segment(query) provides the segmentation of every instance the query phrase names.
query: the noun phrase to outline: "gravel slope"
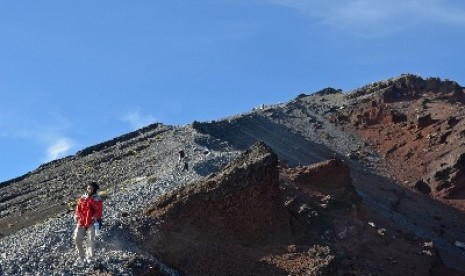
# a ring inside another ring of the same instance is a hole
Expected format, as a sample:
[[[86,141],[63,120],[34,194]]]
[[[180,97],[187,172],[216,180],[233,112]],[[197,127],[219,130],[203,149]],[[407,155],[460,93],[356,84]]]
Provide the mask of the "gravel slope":
[[[132,177],[121,183],[110,185],[103,183],[102,188],[108,192],[108,196],[104,202],[104,226],[101,234],[96,243],[96,258],[93,263],[85,266],[75,265],[77,253],[72,240],[72,235],[75,225],[72,211],[66,210],[60,212],[40,223],[20,230],[0,240],[0,275],[86,275],[99,272],[109,275],[134,275],[134,269],[141,265],[158,263],[154,258],[140,250],[131,240],[130,227],[131,223],[140,223],[143,208],[156,197],[174,188],[194,181],[211,172],[215,171],[216,167],[227,162],[238,153],[234,151],[224,152],[209,150],[208,156],[205,152],[205,146],[211,145],[215,147],[214,141],[187,128],[173,130],[158,146],[156,153],[158,157],[164,156],[164,162],[157,162],[157,173],[148,177],[144,175]],[[181,147],[185,148],[189,159],[190,170],[184,173],[178,168],[176,150]],[[176,275],[175,271],[165,268],[167,274]],[[196,141],[202,142],[203,146],[198,145]]]

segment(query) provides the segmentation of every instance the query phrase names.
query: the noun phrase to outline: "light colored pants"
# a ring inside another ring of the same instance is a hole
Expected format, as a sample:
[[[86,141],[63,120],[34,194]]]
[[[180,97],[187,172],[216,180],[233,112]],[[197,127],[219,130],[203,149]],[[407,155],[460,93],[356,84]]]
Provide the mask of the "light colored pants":
[[[74,232],[73,238],[77,248],[79,255],[80,258],[83,259],[86,257],[91,258],[93,257],[94,246],[95,234],[95,230],[93,225],[89,226],[88,230],[78,224]],[[85,255],[83,244],[84,237],[86,236],[86,232],[87,234],[87,248],[86,246],[87,256]]]

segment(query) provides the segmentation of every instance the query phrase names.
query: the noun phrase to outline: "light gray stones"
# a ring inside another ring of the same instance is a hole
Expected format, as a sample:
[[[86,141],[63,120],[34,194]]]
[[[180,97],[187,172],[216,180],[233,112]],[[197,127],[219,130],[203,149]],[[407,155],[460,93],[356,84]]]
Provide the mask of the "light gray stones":
[[[107,190],[108,195],[104,202],[104,221],[101,235],[97,238],[95,243],[96,249],[94,262],[83,267],[74,265],[78,256],[72,239],[72,235],[75,225],[71,211],[63,211],[38,224],[19,230],[13,234],[0,239],[0,275],[86,275],[98,270],[107,272],[113,275],[133,275],[132,269],[128,266],[131,260],[138,259],[157,264],[164,269],[167,274],[176,275],[176,272],[170,269],[132,243],[130,229],[133,225],[139,223],[143,208],[156,197],[177,187],[185,185],[202,177],[191,168],[202,168],[202,174],[208,172],[215,172],[217,160],[230,160],[239,152],[220,152],[210,149],[210,153],[207,157],[201,150],[192,150],[202,148],[193,141],[202,134],[187,135],[179,131],[173,131],[163,142],[155,153],[157,160],[153,165],[153,173],[149,175],[138,175],[130,171],[123,171],[128,176],[125,183],[109,186],[103,181],[103,189]],[[177,159],[176,150],[183,146],[189,156],[189,172],[180,172],[176,166]],[[149,166],[141,163],[140,166]]]

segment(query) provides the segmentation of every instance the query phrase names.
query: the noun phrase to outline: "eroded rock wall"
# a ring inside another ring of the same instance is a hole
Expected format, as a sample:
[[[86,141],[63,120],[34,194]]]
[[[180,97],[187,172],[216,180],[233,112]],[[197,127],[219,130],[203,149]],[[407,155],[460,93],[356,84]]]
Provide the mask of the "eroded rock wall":
[[[279,189],[279,182],[276,156],[264,143],[258,143],[251,148],[217,174],[209,176],[206,180],[171,192],[161,197],[150,207],[146,210],[146,214],[155,216],[166,222],[164,226],[169,231],[180,233],[193,239],[226,243],[252,244],[259,242],[267,242],[286,237],[289,230],[288,218]]]

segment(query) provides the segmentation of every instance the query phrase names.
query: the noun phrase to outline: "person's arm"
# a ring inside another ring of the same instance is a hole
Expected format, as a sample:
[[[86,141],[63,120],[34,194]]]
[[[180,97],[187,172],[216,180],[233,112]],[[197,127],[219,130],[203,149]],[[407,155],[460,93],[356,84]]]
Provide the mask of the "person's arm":
[[[99,224],[100,229],[102,225],[103,202],[100,197],[98,198],[93,200],[93,205],[94,215],[93,215],[95,219]]]

